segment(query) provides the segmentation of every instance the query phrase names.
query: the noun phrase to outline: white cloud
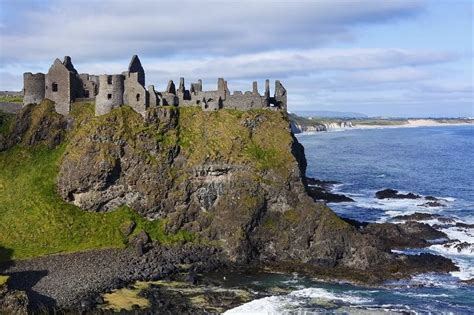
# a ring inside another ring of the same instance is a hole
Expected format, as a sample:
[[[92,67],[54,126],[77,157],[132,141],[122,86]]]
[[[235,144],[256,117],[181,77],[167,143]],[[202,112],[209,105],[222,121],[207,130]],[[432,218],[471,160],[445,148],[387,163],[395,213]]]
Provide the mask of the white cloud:
[[[47,60],[53,55],[72,55],[82,61],[88,59],[120,58],[126,53],[136,52],[148,56],[166,56],[180,54],[228,55],[285,48],[306,48],[353,37],[352,28],[357,24],[382,22],[415,14],[423,9],[421,1],[378,1],[374,0],[318,1],[290,1],[286,2],[246,1],[113,1],[53,1],[31,11],[25,4],[21,12],[12,12],[18,17],[7,21],[6,30],[0,34],[2,45],[2,62],[20,61],[25,59],[36,60]]]

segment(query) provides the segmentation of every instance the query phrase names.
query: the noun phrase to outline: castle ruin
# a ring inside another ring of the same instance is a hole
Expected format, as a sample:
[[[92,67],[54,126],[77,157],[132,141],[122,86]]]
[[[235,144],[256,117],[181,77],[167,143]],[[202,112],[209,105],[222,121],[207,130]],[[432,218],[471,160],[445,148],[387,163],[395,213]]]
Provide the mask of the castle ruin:
[[[34,74],[28,72],[24,74],[24,105],[37,104],[46,98],[55,102],[55,108],[58,113],[65,115],[69,114],[72,103],[80,101],[95,101],[95,115],[108,114],[113,108],[127,104],[144,117],[148,108],[158,106],[199,106],[206,111],[214,111],[224,108],[241,110],[260,109],[272,109],[287,110],[287,97],[286,90],[279,80],[275,81],[275,89],[274,96],[270,97],[270,89],[269,80],[265,80],[265,90],[263,96],[258,92],[257,82],[253,82],[252,91],[241,92],[237,91],[230,93],[225,79],[219,78],[217,84],[217,90],[209,91],[203,91],[202,80],[191,84],[189,90],[185,86],[184,78],[181,78],[178,87],[170,80],[165,91],[161,92],[155,90],[154,85],[150,85],[145,89],[145,72],[137,55],[133,55],[128,70],[118,74],[107,74],[99,75],[79,74],[73,65],[70,57],[66,56],[63,61],[56,59],[47,74],[40,73]]]

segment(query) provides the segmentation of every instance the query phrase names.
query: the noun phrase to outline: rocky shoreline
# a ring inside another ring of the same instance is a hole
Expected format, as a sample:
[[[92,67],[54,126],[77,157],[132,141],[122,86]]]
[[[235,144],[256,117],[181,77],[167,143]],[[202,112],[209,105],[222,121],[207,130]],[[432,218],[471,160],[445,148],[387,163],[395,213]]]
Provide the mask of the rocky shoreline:
[[[290,261],[270,261],[263,263],[255,261],[244,264],[237,264],[229,261],[221,248],[205,245],[188,244],[169,246],[150,241],[146,235],[141,234],[135,237],[126,249],[108,249],[66,254],[53,255],[27,260],[0,264],[1,273],[9,276],[8,284],[9,294],[7,299],[0,294],[0,303],[6,310],[22,306],[30,311],[65,312],[100,313],[104,312],[104,293],[110,293],[122,288],[132,288],[137,281],[145,281],[150,284],[136,294],[147,301],[147,308],[151,311],[203,314],[212,311],[224,311],[261,296],[249,291],[223,290],[223,282],[218,279],[207,278],[208,274],[226,275],[238,272],[273,272],[289,274],[296,273],[329,282],[346,281],[359,285],[372,287],[383,286],[384,281],[407,278],[414,274],[434,271],[442,273],[458,270],[450,259],[431,254],[411,255],[400,255],[387,266],[382,265],[366,270],[350,268],[344,266],[324,267]],[[370,223],[344,219],[363,234],[369,235],[379,238],[380,246],[388,250],[427,247],[433,239],[448,239],[445,234],[428,225],[411,220],[429,215],[420,213],[401,217],[402,223]],[[137,312],[138,307],[131,310]]]
[[[35,310],[46,309],[50,311],[65,310],[93,311],[97,305],[104,302],[99,294],[129,285],[136,281],[151,281],[159,279],[168,279],[172,276],[182,273],[191,274],[209,271],[224,265],[220,249],[212,247],[187,245],[167,247],[151,242],[144,253],[139,256],[134,248],[97,250],[77,253],[54,255],[27,260],[15,261],[11,266],[2,266],[2,273],[9,275],[8,286],[10,290],[22,291],[26,292],[29,301],[28,310]]]

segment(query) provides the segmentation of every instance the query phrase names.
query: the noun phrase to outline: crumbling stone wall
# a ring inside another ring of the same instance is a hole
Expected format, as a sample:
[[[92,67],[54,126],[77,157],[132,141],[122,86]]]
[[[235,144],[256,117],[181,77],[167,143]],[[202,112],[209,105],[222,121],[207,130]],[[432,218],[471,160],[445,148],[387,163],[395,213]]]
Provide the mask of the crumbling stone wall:
[[[154,86],[155,85],[149,85],[147,90],[148,92],[148,94],[147,94],[149,98],[148,103],[150,107],[155,107],[159,105],[160,103],[160,99],[159,101],[157,93]]]
[[[58,59],[56,59],[46,75],[45,84],[45,97],[55,102],[55,106],[56,112],[63,115],[67,115],[70,110],[70,106],[72,99],[73,89],[73,77],[75,74],[69,71],[63,63]]]
[[[145,89],[145,73],[138,56],[134,55],[131,60],[128,69],[120,75],[104,75],[100,77],[83,73],[79,75],[73,65],[70,57],[66,56],[62,62],[57,58],[46,75],[26,73],[24,75],[24,103],[38,103],[47,98],[55,102],[56,111],[61,114],[68,115],[70,108],[70,104],[76,100],[92,100],[96,97],[96,115],[106,114],[114,107],[126,104],[142,115],[146,116],[146,111],[149,106],[201,106],[202,110],[211,111],[218,110],[222,108],[245,110],[266,108],[274,110],[287,110],[287,93],[280,81],[275,81],[275,94],[271,98],[270,93],[269,79],[265,81],[265,90],[263,95],[259,94],[257,82],[253,81],[252,90],[244,93],[237,91],[231,94],[226,80],[219,78],[217,84],[217,90],[204,91],[202,81],[191,83],[190,90],[186,89],[184,78],[180,78],[178,90],[171,79],[164,92],[157,92],[152,84]]]
[[[123,102],[124,88],[124,77],[121,75],[100,75],[99,78],[99,91],[96,97],[95,112],[96,116],[106,114],[110,112],[114,108],[120,106],[125,102]]]
[[[179,104],[179,100],[176,94],[176,90],[174,82],[171,79],[168,83],[166,90],[164,92],[160,93],[161,103],[164,106],[176,106]]]
[[[24,88],[23,105],[25,106],[29,104],[40,104],[43,100],[45,96],[45,74],[41,73],[32,74],[31,71],[23,74],[24,82]]]
[[[286,90],[278,79],[275,82],[275,97],[274,95],[275,102],[275,106],[285,111],[286,113],[287,109],[287,94]]]
[[[131,73],[137,73],[137,81],[140,85],[145,86],[145,73],[140,60],[137,55],[133,55],[128,68],[128,72]]]
[[[82,85],[82,94],[80,97],[88,99],[94,99],[97,94],[98,94],[99,84],[99,76],[94,75],[90,75],[85,73],[79,75],[80,80]]]
[[[125,104],[131,106],[135,111],[139,113],[143,116],[145,116],[148,105],[147,101],[148,97],[147,92],[144,86],[139,82],[139,78],[140,74],[137,72],[129,73],[125,77],[124,86],[124,90],[125,90],[123,99]]]
[[[223,108],[236,109],[245,110],[256,109],[260,109],[264,107],[264,102],[263,98],[259,95],[254,94],[248,91],[244,94],[240,91],[234,91],[234,93],[226,98]]]

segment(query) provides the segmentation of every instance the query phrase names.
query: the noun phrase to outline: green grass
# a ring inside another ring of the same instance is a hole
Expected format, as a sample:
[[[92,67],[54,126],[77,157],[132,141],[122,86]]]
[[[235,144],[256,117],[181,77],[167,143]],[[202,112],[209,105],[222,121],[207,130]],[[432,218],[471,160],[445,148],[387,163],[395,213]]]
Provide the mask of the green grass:
[[[372,126],[372,125],[379,126],[377,125],[386,126],[393,126],[402,125],[408,123],[408,120],[404,119],[358,119],[356,120],[352,120],[352,124],[355,125],[365,125]]]
[[[9,276],[1,275],[0,276],[0,287],[6,284],[9,278]]]
[[[18,103],[22,103],[23,101],[23,96],[17,96],[7,95],[3,95],[1,96],[0,97],[0,102]]]
[[[142,230],[148,231],[152,239],[167,243],[193,240],[193,235],[185,231],[170,235],[164,233],[164,221],[147,221],[134,211],[126,207],[122,207],[109,213],[97,213],[87,212],[63,201],[56,192],[55,181],[58,171],[59,161],[64,151],[65,144],[56,149],[52,150],[44,148],[27,148],[19,146],[0,154],[0,261],[10,259],[22,259],[54,253],[71,252],[100,248],[124,247],[128,241],[122,233],[121,228],[128,222],[132,221],[136,222],[135,234]]]
[[[178,142],[190,165],[200,165],[207,162],[220,162],[225,161],[229,163],[242,164],[253,166],[260,170],[274,169],[284,177],[288,176],[287,166],[293,159],[289,147],[292,140],[290,134],[287,130],[288,124],[287,120],[282,118],[282,113],[263,110],[242,111],[225,109],[214,112],[203,112],[199,107],[184,107],[179,109],[179,131]],[[251,124],[258,122],[258,126],[250,133],[250,128],[246,126],[247,122]]]
[[[13,122],[14,114],[12,114],[4,113],[0,111],[0,134],[4,134],[8,133],[10,129]]]
[[[246,148],[245,152],[253,159],[257,162],[258,168],[261,170],[267,170],[273,167],[279,163],[278,155],[275,149],[271,148],[266,149],[254,143],[250,143]]]
[[[76,118],[73,129],[68,131],[67,142],[55,149],[49,149],[43,146],[32,147],[21,145],[0,153],[0,261],[10,259],[23,259],[57,253],[75,252],[100,248],[120,248],[126,246],[128,240],[121,231],[133,220],[136,224],[134,235],[144,230],[155,240],[165,243],[180,243],[186,241],[199,241],[194,234],[182,230],[174,234],[165,233],[165,220],[149,221],[143,218],[139,214],[125,206],[107,213],[88,212],[62,200],[56,191],[56,179],[61,161],[67,148],[76,138],[83,139],[98,127],[113,126],[113,130],[103,129],[129,142],[138,154],[148,154],[140,139],[144,136],[152,137],[164,147],[180,145],[188,168],[206,163],[223,162],[275,171],[283,181],[291,174],[286,165],[294,160],[289,149],[292,140],[288,129],[288,123],[280,112],[262,111],[249,111],[245,112],[226,110],[215,112],[203,112],[200,108],[184,107],[179,109],[179,127],[163,133],[158,127],[144,125],[141,116],[126,106],[113,110],[112,114],[95,117],[93,104],[82,103],[73,105],[71,115]],[[42,115],[49,115],[51,104],[47,102],[36,108],[32,114],[32,126]],[[257,128],[248,127],[247,123],[259,123]],[[74,152],[81,158],[80,147]],[[249,200],[248,208],[252,208],[254,202]],[[107,153],[106,147],[102,152]],[[80,146],[82,142],[75,142]]]

